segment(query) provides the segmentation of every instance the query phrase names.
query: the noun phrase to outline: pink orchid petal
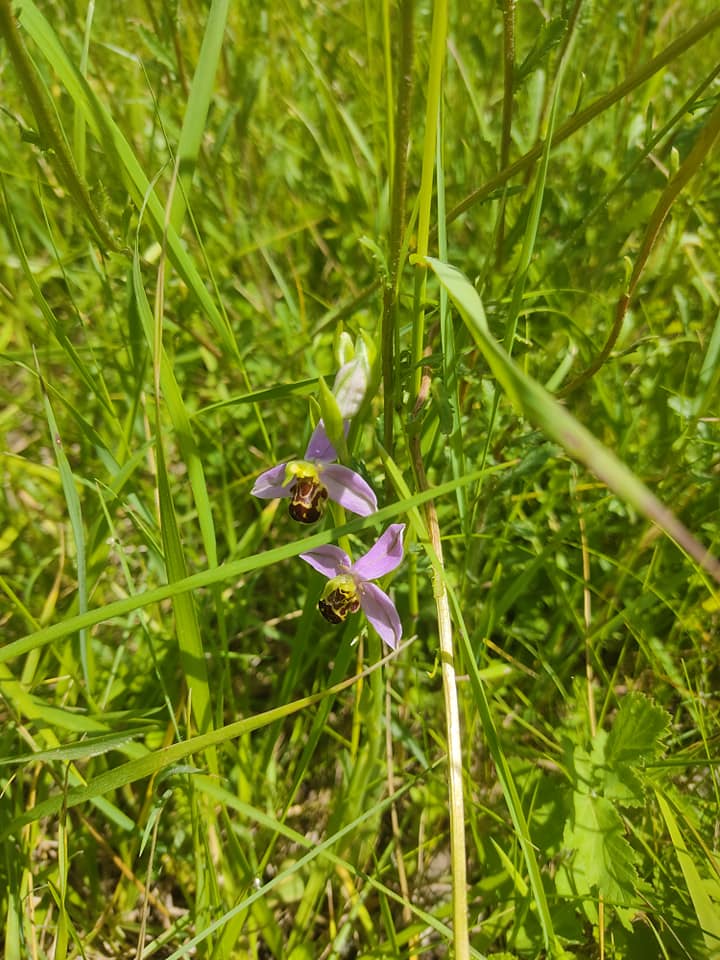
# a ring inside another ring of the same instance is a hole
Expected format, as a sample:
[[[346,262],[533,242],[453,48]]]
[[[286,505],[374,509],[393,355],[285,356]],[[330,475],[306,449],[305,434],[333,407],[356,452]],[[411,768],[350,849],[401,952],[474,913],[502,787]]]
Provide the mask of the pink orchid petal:
[[[323,465],[321,476],[322,483],[326,486],[330,498],[348,510],[360,516],[368,516],[377,511],[377,502],[374,492],[360,475],[346,467],[335,464]]]
[[[332,462],[337,460],[337,453],[333,445],[328,438],[323,421],[321,418],[312,434],[303,459],[314,461],[325,462]]]
[[[286,482],[286,473],[287,463],[282,463],[273,467],[259,475],[251,491],[252,495],[262,498],[274,498],[289,496],[289,488],[292,482],[292,478]]]
[[[395,569],[403,559],[403,536],[406,524],[393,524],[385,531],[367,553],[356,562],[353,569],[356,574],[363,580],[374,580]]]
[[[321,419],[312,434],[305,453],[304,458],[308,460],[327,463],[334,462],[337,458],[337,452],[328,437],[325,429],[323,420]],[[350,419],[345,419],[343,425],[345,438],[348,434],[350,425]]]
[[[383,640],[391,649],[395,649],[402,636],[402,625],[396,608],[390,597],[374,584],[365,582],[360,586],[360,602],[367,619]]]
[[[329,579],[349,571],[351,564],[350,559],[344,551],[335,545],[328,544],[301,554],[300,558],[309,564],[316,570]]]

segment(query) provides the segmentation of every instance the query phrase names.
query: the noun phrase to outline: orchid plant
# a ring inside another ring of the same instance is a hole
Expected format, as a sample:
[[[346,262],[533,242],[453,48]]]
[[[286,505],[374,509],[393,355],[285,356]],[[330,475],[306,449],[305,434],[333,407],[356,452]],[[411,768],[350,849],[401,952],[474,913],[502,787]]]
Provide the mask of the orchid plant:
[[[396,568],[403,560],[403,537],[406,524],[392,524],[368,551],[353,564],[346,552],[330,543],[299,555],[302,559],[329,579],[318,605],[321,614],[331,623],[340,623],[345,621],[349,615],[362,609],[368,620],[383,640],[391,649],[395,649],[402,636],[402,625],[395,605],[388,595],[373,582]]]
[[[322,418],[313,432],[303,458],[278,464],[260,474],[250,492],[257,497],[270,499],[290,497],[289,513],[292,518],[303,523],[313,523],[323,516],[329,499],[359,516],[368,516],[377,511],[377,502],[374,492],[361,476],[349,468],[337,463],[338,453],[331,436],[347,456],[344,442],[352,417],[360,410],[370,379],[370,363],[364,342],[360,340],[354,356],[342,364],[336,377],[332,394],[321,381],[321,404],[330,424],[330,436]],[[368,621],[391,649],[395,649],[402,636],[402,626],[396,607],[388,595],[373,582],[396,568],[402,561],[405,524],[393,524],[382,534],[371,548],[354,563],[344,550],[331,544],[300,554],[300,558],[329,579],[317,607],[328,622],[340,624],[351,614],[363,610]]]
[[[303,523],[314,523],[323,516],[329,498],[356,515],[367,516],[377,511],[377,501],[373,491],[361,476],[347,467],[337,464],[338,453],[321,418],[311,437],[303,458],[273,466],[258,477],[251,492],[257,497],[272,499],[290,496],[289,514],[292,518]],[[354,355],[341,365],[335,379],[332,394],[324,388],[329,395],[337,431],[331,433],[340,443],[347,434],[351,417],[358,412],[368,386],[370,375],[370,363],[364,341],[359,340]],[[344,353],[347,357],[348,346],[344,343]]]

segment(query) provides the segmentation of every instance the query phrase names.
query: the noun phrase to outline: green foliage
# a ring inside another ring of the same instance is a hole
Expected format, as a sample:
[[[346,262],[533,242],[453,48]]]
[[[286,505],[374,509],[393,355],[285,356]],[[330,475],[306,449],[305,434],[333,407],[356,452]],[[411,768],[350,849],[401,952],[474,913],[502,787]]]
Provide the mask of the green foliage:
[[[625,836],[625,828],[620,810],[624,807],[640,807],[646,802],[648,790],[643,781],[644,765],[655,758],[661,747],[661,739],[667,731],[669,718],[665,711],[641,695],[632,694],[621,700],[609,734],[600,729],[595,735],[589,751],[575,744],[568,762],[568,770],[572,784],[571,811],[565,825],[562,844],[573,856],[564,867],[558,887],[558,893],[586,897],[599,893],[610,905],[640,907],[643,890],[636,869],[637,855]]]
[[[702,958],[720,957],[718,842],[718,498],[720,383],[718,12],[716,5],[513,3],[452,4],[399,4],[131,3],[120,5],[0,0],[3,107],[0,117],[0,428],[0,939],[6,958],[213,958],[545,957]],[[333,626],[318,615],[319,579],[297,555],[336,542],[358,558],[390,522],[407,522],[406,560],[383,584],[399,607],[406,645],[391,656],[359,616]],[[323,415],[343,462],[361,472],[379,496],[379,514],[350,520],[330,511],[317,527],[294,526],[281,503],[251,497],[254,479],[271,465],[302,456],[316,419]],[[343,414],[329,388],[353,344],[368,357],[369,387],[344,440]]]
[[[562,18],[557,17],[542,23],[532,46],[525,56],[523,60],[515,70],[513,77],[516,89],[520,88],[530,75],[542,67],[552,49],[562,42],[567,32],[567,21]]]

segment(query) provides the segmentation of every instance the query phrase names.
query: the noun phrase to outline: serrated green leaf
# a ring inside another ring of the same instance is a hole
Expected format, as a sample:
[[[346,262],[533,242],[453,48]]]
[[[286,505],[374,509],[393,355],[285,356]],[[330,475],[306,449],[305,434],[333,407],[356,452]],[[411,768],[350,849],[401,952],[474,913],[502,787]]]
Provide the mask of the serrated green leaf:
[[[624,835],[623,823],[612,802],[604,798],[575,792],[573,796],[573,816],[566,826],[563,841],[564,846],[576,852],[568,869],[572,876],[574,888],[579,895],[586,895],[599,893],[610,903],[627,907],[636,901],[639,882],[635,868],[636,855]]]
[[[576,746],[572,753],[571,759],[574,785],[575,789],[579,792],[587,793],[594,789],[594,765],[591,753],[580,746]]]
[[[567,21],[562,18],[555,18],[542,24],[532,47],[518,68],[514,71],[514,80],[516,88],[520,85],[534,72],[540,67],[551,50],[560,43],[567,28]]]
[[[629,764],[618,764],[616,768],[609,768],[605,773],[603,793],[606,799],[610,800],[617,804],[629,806],[638,806],[645,802],[645,789],[641,779]]]
[[[669,715],[664,710],[642,694],[630,694],[623,699],[608,737],[606,749],[606,762],[612,768],[619,763],[639,763],[652,758],[662,749],[662,738],[666,735],[670,720]]]

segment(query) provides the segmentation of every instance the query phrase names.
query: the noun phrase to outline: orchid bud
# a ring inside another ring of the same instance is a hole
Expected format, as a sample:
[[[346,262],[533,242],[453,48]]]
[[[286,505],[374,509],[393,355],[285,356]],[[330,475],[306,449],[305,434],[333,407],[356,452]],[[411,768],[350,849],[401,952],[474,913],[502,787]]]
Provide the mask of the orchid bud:
[[[355,350],[351,336],[347,331],[341,330],[336,334],[334,347],[337,363],[341,367],[351,361],[355,355]]]
[[[347,432],[346,426],[348,422],[339,407],[336,398],[327,386],[321,376],[318,383],[319,387],[318,403],[322,414],[321,423],[330,441],[341,460],[348,460],[348,454],[345,437]]]
[[[356,350],[354,358],[343,365],[337,374],[333,388],[334,396],[341,414],[344,419],[352,418],[359,410],[367,391],[371,370],[366,346],[362,339],[358,339],[356,343]]]

